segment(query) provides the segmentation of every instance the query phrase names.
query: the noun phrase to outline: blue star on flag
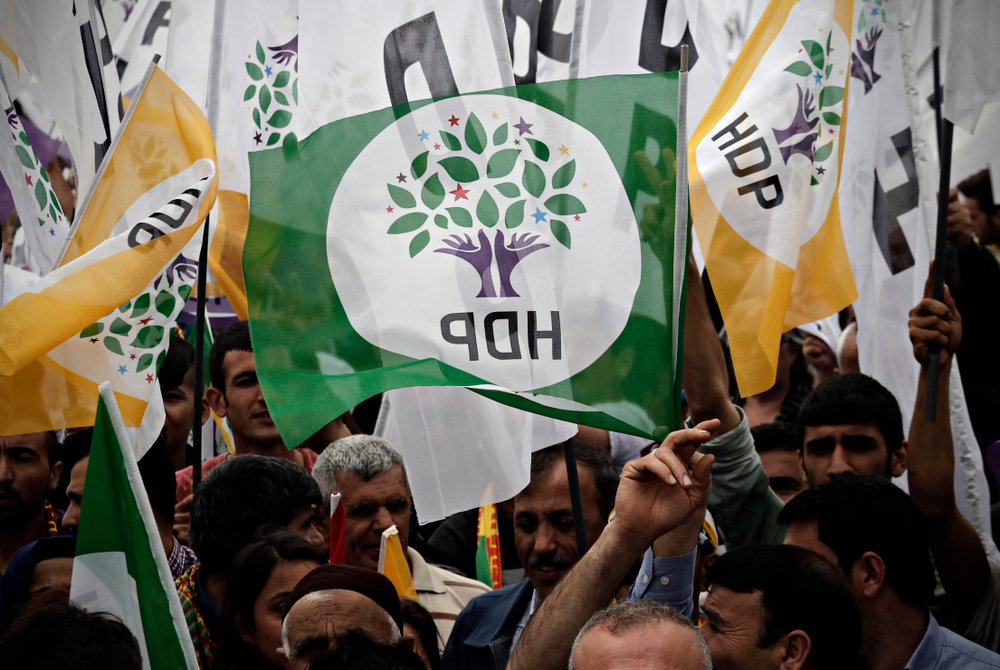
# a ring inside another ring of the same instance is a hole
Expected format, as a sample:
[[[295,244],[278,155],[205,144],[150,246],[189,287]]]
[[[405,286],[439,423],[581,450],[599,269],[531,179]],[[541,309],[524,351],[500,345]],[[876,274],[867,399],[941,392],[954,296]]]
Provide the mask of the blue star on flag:
[[[822,79],[823,78],[822,73],[815,73],[817,74],[813,75],[817,84],[821,83]]]
[[[53,228],[52,230],[50,227],[49,232],[50,236],[55,236],[55,232]]]
[[[878,16],[879,11],[878,8],[873,8],[871,12],[871,14],[873,17]]]
[[[271,76],[272,72],[272,70],[270,66],[266,66],[265,69],[266,76]]]
[[[543,212],[540,208],[536,207],[536,212],[530,215],[534,218],[536,225],[541,222],[546,221],[547,212]]]
[[[117,369],[120,374],[124,375],[127,370],[127,368],[123,365],[124,366],[119,366]]]
[[[426,131],[422,130],[418,135],[421,141],[424,141],[429,139],[429,135]]]

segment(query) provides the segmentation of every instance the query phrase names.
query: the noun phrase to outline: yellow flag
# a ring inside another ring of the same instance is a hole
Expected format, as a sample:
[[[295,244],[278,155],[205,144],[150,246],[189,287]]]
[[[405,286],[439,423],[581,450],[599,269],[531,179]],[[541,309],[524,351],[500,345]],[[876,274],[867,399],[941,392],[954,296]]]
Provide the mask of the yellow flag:
[[[382,533],[378,571],[386,576],[394,585],[399,596],[412,600],[418,599],[407,559],[400,542],[396,526],[394,525]]]
[[[691,206],[694,224],[727,331],[740,393],[745,396],[765,391],[774,384],[782,332],[828,316],[849,305],[857,296],[841,228],[837,195],[844,142],[847,87],[850,73],[852,0],[771,0],[689,143]]]

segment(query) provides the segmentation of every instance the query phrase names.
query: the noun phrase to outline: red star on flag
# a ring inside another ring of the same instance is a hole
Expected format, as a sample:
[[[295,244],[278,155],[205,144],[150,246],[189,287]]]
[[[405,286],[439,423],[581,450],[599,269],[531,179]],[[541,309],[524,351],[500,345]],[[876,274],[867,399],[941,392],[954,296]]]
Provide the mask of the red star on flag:
[[[574,218],[574,220],[578,222],[580,221],[580,217],[579,215],[575,215]]]
[[[468,200],[467,193],[471,192],[467,189],[462,189],[461,184],[457,184],[456,189],[448,193],[455,195],[455,201],[458,201],[460,199],[464,199]]]
[[[32,186],[32,179],[30,175],[26,174],[25,173],[26,183],[28,186]]]
[[[147,325],[154,317],[148,317],[139,321],[143,325]]]
[[[830,130],[829,128],[829,134],[834,134],[835,130],[831,128]]]
[[[152,383],[153,381],[153,375],[151,374],[147,374],[146,379],[147,383]]]
[[[393,207],[389,206],[388,205],[386,209],[387,213],[392,213],[393,211]]]
[[[134,354],[130,354],[130,360],[134,360],[136,359],[136,355]]]
[[[437,143],[433,145],[433,148],[436,150],[440,150],[441,146],[441,145]]]
[[[451,126],[458,126],[459,124],[459,119],[455,116],[453,114],[449,120]]]

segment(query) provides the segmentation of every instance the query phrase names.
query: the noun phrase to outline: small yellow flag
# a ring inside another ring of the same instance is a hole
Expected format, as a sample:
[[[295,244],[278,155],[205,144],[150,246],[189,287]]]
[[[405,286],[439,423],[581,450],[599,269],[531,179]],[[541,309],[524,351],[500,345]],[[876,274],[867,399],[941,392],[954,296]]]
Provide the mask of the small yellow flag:
[[[418,598],[407,560],[399,539],[397,528],[393,525],[382,533],[378,571],[386,576],[394,585],[399,596],[412,600],[417,600]]]

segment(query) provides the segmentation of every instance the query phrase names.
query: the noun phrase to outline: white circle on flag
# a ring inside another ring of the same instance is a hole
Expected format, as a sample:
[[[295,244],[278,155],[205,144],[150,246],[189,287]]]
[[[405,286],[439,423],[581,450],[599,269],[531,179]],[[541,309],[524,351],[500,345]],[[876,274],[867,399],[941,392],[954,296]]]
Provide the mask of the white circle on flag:
[[[641,277],[640,239],[634,214],[615,166],[600,141],[589,130],[539,105],[503,95],[473,95],[438,101],[411,112],[380,132],[349,166],[334,196],[329,213],[327,248],[332,279],[352,327],[373,346],[415,359],[436,359],[507,389],[527,390],[555,384],[588,367],[602,355],[624,330]]]

